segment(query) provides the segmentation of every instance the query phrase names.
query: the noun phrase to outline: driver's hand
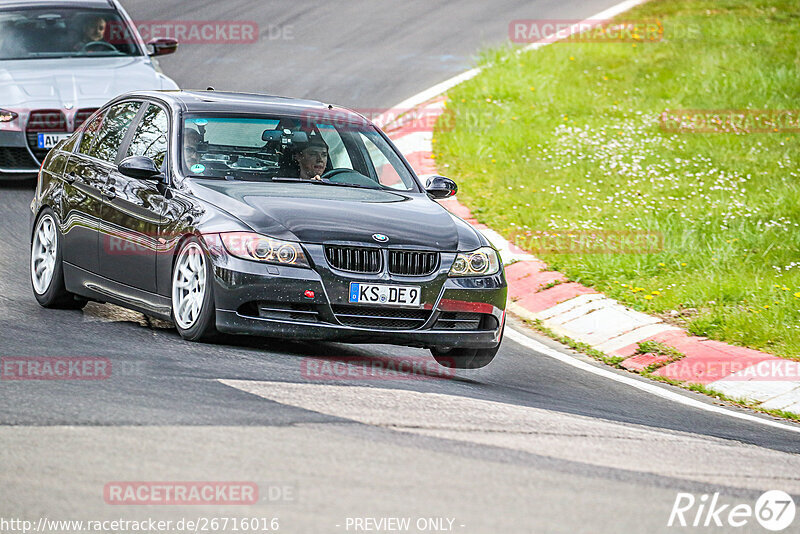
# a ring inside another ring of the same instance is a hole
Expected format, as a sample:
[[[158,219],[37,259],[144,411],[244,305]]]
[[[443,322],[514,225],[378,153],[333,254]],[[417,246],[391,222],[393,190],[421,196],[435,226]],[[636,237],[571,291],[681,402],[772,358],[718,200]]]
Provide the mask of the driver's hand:
[[[321,181],[322,179],[320,175],[315,175],[315,176],[310,179],[312,180]]]

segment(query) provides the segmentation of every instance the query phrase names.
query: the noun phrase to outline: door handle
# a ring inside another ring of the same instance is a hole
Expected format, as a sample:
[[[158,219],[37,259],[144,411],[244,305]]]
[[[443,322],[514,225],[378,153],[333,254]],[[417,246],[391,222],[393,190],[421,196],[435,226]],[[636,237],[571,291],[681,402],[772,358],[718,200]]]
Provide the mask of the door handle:
[[[102,191],[103,196],[109,199],[113,199],[116,198],[116,191],[114,187],[113,186],[109,186],[105,188]]]

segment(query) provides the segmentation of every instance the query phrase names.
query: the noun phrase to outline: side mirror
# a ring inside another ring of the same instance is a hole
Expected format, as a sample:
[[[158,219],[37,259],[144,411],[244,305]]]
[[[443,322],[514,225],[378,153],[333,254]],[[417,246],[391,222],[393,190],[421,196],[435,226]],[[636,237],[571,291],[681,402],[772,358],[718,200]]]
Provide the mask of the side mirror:
[[[437,175],[430,175],[427,180],[426,185],[426,192],[435,199],[444,199],[456,195],[458,188],[456,183],[451,179]]]
[[[151,56],[160,56],[174,53],[177,49],[179,44],[177,40],[168,38],[160,38],[148,42],[148,47],[152,47],[152,51],[148,54]]]
[[[132,178],[148,180],[155,179],[162,173],[152,159],[144,156],[130,156],[125,158],[119,163],[118,168],[119,172],[124,175]]]

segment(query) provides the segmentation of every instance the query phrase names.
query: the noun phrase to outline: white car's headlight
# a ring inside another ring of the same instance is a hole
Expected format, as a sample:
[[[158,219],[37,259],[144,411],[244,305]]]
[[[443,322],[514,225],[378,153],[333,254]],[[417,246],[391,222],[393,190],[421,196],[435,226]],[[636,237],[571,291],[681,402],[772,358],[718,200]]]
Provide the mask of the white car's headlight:
[[[247,232],[229,232],[219,234],[226,250],[232,255],[243,259],[275,264],[303,267],[311,267],[299,243],[275,239],[255,233]]]
[[[0,122],[10,122],[12,121],[18,116],[17,113],[8,110],[2,109],[0,109]]]
[[[450,269],[449,276],[479,276],[496,274],[500,268],[500,262],[496,251],[491,247],[483,247],[471,252],[458,253]]]

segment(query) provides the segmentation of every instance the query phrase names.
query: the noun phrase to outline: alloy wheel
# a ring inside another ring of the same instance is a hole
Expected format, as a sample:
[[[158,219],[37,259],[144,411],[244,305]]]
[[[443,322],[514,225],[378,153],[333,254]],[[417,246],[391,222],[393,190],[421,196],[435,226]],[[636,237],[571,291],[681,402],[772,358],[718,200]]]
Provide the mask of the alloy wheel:
[[[173,276],[172,291],[172,301],[174,318],[179,327],[185,330],[195,325],[202,310],[207,286],[206,260],[202,249],[197,243],[192,242],[183,248],[177,260]]]
[[[57,255],[58,239],[56,233],[56,224],[51,214],[46,214],[40,218],[35,232],[31,252],[30,268],[33,287],[37,294],[42,295],[48,290],[52,282]]]

